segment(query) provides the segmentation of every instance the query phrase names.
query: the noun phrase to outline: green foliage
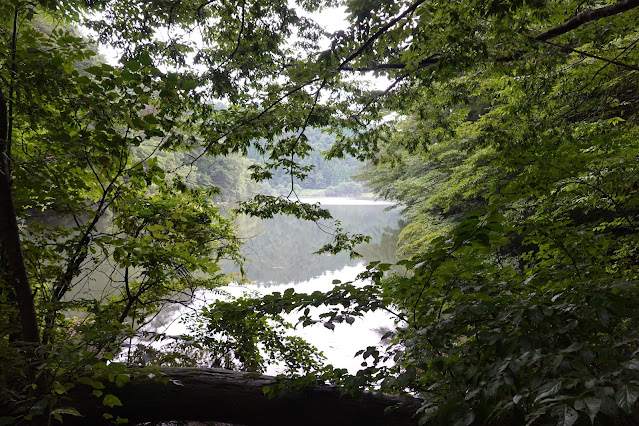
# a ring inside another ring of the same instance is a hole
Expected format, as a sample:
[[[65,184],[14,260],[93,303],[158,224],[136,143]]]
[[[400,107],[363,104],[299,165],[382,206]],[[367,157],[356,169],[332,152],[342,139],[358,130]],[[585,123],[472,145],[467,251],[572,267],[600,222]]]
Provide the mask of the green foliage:
[[[361,185],[354,182],[343,182],[335,186],[330,186],[326,188],[325,195],[330,197],[334,196],[339,197],[347,196],[345,197],[356,197],[360,195],[364,191]]]
[[[43,2],[17,1],[0,3],[0,81],[2,118],[1,155],[9,160],[10,198],[14,201],[20,225],[20,245],[25,258],[42,344],[35,349],[19,341],[25,303],[15,292],[12,265],[7,260],[4,234],[0,248],[1,358],[4,363],[0,377],[0,415],[14,423],[76,415],[63,398],[77,376],[107,408],[120,405],[117,395],[105,392],[100,375],[108,369],[104,361],[120,356],[136,361],[134,350],[125,355],[126,344],[146,337],[143,328],[168,303],[187,303],[197,289],[214,289],[231,279],[219,272],[219,261],[229,260],[242,266],[232,215],[223,216],[214,200],[242,200],[262,189],[247,174],[251,161],[240,157],[252,146],[274,161],[265,165],[267,170],[283,167],[295,179],[303,179],[312,167],[295,162],[311,153],[304,128],[329,124],[315,97],[296,87],[302,75],[287,71],[289,61],[301,62],[304,50],[316,50],[321,29],[282,2],[217,3],[184,2],[171,6],[163,2]],[[305,371],[319,363],[315,350],[299,339],[282,335],[280,318],[253,317],[221,320],[212,317],[208,326],[236,343],[213,344],[201,336],[203,351],[210,357],[223,346],[235,367],[241,357],[246,368],[261,370],[276,358],[283,358],[291,371]],[[261,217],[284,213],[312,220],[331,218],[326,210],[292,201],[262,196],[244,204],[244,210]],[[96,58],[95,48],[72,27],[81,23],[95,30],[99,42],[109,40],[124,53],[119,64],[106,64]],[[350,248],[365,236],[356,236],[352,241],[338,228],[336,245]],[[180,35],[198,29],[202,40],[183,40]],[[299,112],[311,105],[317,106],[314,118]],[[293,31],[297,31],[297,48],[287,45]],[[119,386],[125,376],[116,372],[112,382]],[[309,3],[304,8],[311,12],[322,5]],[[259,166],[254,167],[253,178],[259,182]],[[231,102],[229,108],[219,108],[219,101]],[[104,418],[124,422],[105,411]],[[254,93],[266,95],[257,103]],[[159,34],[168,27],[165,38]]]
[[[277,315],[264,315],[258,312],[242,311],[234,308],[242,303],[242,299],[216,303],[215,309],[207,308],[201,312],[189,334],[190,338],[194,339],[196,347],[203,349],[211,357],[209,365],[219,367],[238,369],[248,371],[264,372],[268,364],[283,364],[288,374],[307,373],[322,366],[323,356],[313,347],[300,338],[287,334],[293,327]]]
[[[205,156],[194,161],[194,152],[158,150],[158,148],[162,141],[154,140],[149,140],[132,150],[137,161],[144,161],[148,158],[156,159],[160,167],[170,176],[177,176],[190,187],[198,187],[216,190],[215,199],[225,202],[235,202],[239,200],[245,200],[256,194],[260,193],[262,189],[260,185],[251,179],[249,168],[253,163],[249,160],[236,155],[231,155],[223,157],[217,157]]]
[[[320,50],[323,30],[286,2],[258,0],[241,2],[85,1],[98,12],[86,24],[123,51],[119,65],[100,64],[90,44],[67,27],[70,20],[80,22],[83,8],[78,1],[0,3],[0,86],[8,137],[0,153],[10,160],[11,190],[22,228],[20,236],[42,331],[42,345],[34,350],[18,340],[24,300],[18,300],[2,246],[0,360],[8,366],[0,376],[3,421],[30,421],[37,416],[77,415],[60,398],[78,375],[107,408],[119,405],[117,395],[102,392],[97,376],[107,368],[101,357],[115,357],[164,302],[227,282],[216,266],[223,257],[242,263],[232,223],[212,202],[215,191],[198,185],[233,187],[223,198],[241,198],[262,188],[248,183],[247,168],[256,183],[274,179],[288,196],[259,195],[240,204],[241,211],[264,219],[283,214],[314,221],[331,217],[327,210],[295,200],[296,183],[309,178],[315,153],[308,134],[326,128],[336,137],[325,159],[350,157],[371,162],[360,178],[383,196],[403,202],[410,223],[402,234],[402,274],[390,264],[373,263],[361,277],[372,281],[365,286],[343,283],[327,294],[274,294],[261,300],[243,299],[211,306],[193,329],[200,353],[177,355],[165,362],[208,362],[255,370],[283,356],[291,372],[318,370],[303,380],[332,380],[353,392],[367,386],[389,391],[419,393],[424,399],[419,420],[436,424],[524,423],[601,424],[637,422],[639,394],[637,324],[638,238],[637,107],[637,10],[632,3],[610,3],[610,13],[588,13],[610,2],[434,1],[345,1],[351,27],[330,36],[330,49]],[[319,368],[312,348],[283,334],[280,312],[300,312],[301,325],[350,323],[371,309],[387,309],[398,317],[398,328],[387,335],[388,346],[362,349],[366,365],[354,376],[334,367]],[[368,237],[349,234],[336,222],[334,240],[318,252],[351,251]],[[370,71],[393,81],[384,91],[369,90],[351,74]],[[107,284],[90,289],[92,270],[107,277]],[[303,2],[302,8],[312,12],[335,2]],[[311,179],[329,183],[325,170]],[[237,157],[250,153],[255,163]]]
[[[314,128],[307,128],[304,133],[312,150],[306,157],[300,158],[299,164],[305,167],[311,167],[304,179],[296,182],[303,189],[327,189],[342,186],[342,190],[334,194],[327,193],[326,196],[358,196],[362,191],[353,190],[351,177],[357,173],[362,163],[351,157],[340,159],[327,159],[324,154],[329,151],[335,141],[335,136]],[[286,169],[276,168],[270,172],[269,187],[280,195],[285,195],[290,192],[291,184],[291,178]],[[248,150],[248,158],[254,159],[258,163],[264,165],[271,163],[277,167],[277,164],[266,160],[261,152],[263,147],[253,148]],[[345,191],[346,187],[351,189]]]
[[[468,10],[451,3],[430,14],[424,5],[423,16],[435,16],[435,21],[418,23],[420,33],[444,20],[455,27],[442,33],[462,35],[443,44],[441,61],[429,71],[415,72],[412,77],[423,84],[397,93],[388,103],[404,115],[371,166],[359,176],[383,196],[401,201],[411,222],[403,232],[406,275],[393,274],[380,282],[392,304],[404,315],[406,323],[395,332],[395,348],[388,348],[397,366],[369,376],[370,381],[390,390],[412,389],[425,397],[420,419],[438,424],[505,423],[574,424],[636,422],[637,291],[636,174],[636,107],[635,72],[621,66],[524,42],[522,26],[544,28],[563,21],[555,6],[509,4],[509,12],[478,2],[485,19],[472,21]],[[631,65],[637,62],[634,37],[623,29],[621,22],[637,21],[633,11],[567,33],[565,42],[605,58],[618,55]],[[592,39],[594,28],[606,28],[606,42]],[[464,56],[474,50],[482,55],[469,62]],[[497,34],[508,43],[495,43]],[[469,34],[483,34],[470,41]],[[427,44],[414,49],[428,50]]]
[[[2,146],[2,155],[10,158],[13,197],[21,227],[21,240],[38,314],[42,343],[36,350],[19,341],[18,304],[4,245],[0,246],[2,269],[0,280],[2,362],[0,414],[13,418],[16,423],[42,416],[58,419],[74,414],[61,397],[84,368],[97,369],[96,359],[119,353],[125,340],[138,336],[142,327],[167,303],[190,298],[197,287],[213,288],[229,281],[219,273],[218,263],[223,259],[242,263],[232,218],[223,216],[212,201],[213,191],[187,187],[179,178],[170,181],[154,156],[134,156],[132,150],[149,140],[160,141],[166,147],[188,144],[187,130],[194,88],[155,68],[148,54],[119,67],[90,61],[96,56],[91,45],[70,28],[62,18],[30,2],[2,3],[2,48],[0,86],[9,138]],[[103,404],[114,407],[119,402],[114,395],[106,396]],[[36,351],[38,359],[26,359],[22,356]],[[168,103],[158,108],[161,99]]]

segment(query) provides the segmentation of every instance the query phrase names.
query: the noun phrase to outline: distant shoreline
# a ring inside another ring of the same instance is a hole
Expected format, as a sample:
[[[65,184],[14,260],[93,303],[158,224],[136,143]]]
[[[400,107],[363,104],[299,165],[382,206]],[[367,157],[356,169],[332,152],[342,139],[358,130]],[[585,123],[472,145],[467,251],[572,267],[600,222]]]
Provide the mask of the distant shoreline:
[[[321,205],[326,206],[345,205],[343,206],[352,205],[383,205],[390,206],[398,204],[392,201],[379,200],[367,198],[334,197],[305,197],[300,197],[300,201],[311,204],[319,202]]]

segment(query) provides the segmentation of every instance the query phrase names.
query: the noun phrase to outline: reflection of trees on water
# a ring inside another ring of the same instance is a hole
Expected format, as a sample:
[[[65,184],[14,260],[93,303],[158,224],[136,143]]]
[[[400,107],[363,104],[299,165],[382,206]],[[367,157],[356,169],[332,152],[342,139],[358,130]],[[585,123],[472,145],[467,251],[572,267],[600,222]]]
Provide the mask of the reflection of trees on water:
[[[280,216],[273,219],[258,222],[253,219],[243,219],[239,221],[241,237],[246,238],[244,253],[250,261],[245,266],[246,275],[249,279],[266,286],[278,283],[296,283],[316,277],[328,270],[339,270],[346,266],[355,266],[362,259],[350,259],[348,253],[341,253],[337,255],[318,255],[312,254],[332,239],[326,228],[314,223],[298,220],[293,217]],[[372,237],[370,244],[360,246],[355,250],[361,254],[366,262],[376,260],[387,262],[395,262],[394,254],[397,247],[397,238],[401,229],[398,223],[400,215],[396,210],[387,211],[385,205],[349,205],[347,206],[327,206],[335,218],[340,220],[344,229],[352,233],[363,233]],[[226,272],[232,272],[231,268],[227,266]]]
[[[358,246],[357,251],[363,258],[366,262],[379,261],[383,263],[395,263],[399,260],[396,255],[400,233],[407,224],[407,222],[396,215],[397,219],[395,226],[386,226],[378,239],[373,238],[370,244]]]

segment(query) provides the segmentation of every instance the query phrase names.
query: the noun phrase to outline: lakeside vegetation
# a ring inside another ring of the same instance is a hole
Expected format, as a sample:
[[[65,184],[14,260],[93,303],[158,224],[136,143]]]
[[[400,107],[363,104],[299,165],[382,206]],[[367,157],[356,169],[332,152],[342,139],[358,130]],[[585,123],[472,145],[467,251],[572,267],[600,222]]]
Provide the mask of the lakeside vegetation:
[[[179,176],[188,186],[220,189],[215,198],[225,202],[235,202],[248,199],[257,194],[289,196],[292,188],[299,197],[323,196],[336,197],[360,197],[366,189],[360,182],[353,181],[352,177],[358,173],[363,163],[351,157],[327,160],[320,153],[328,151],[335,141],[335,137],[315,129],[307,129],[306,133],[312,153],[301,161],[299,165],[310,168],[304,180],[292,180],[283,168],[276,171],[270,179],[260,182],[254,181],[251,177],[250,166],[255,165],[264,165],[266,160],[253,148],[246,157],[236,154],[215,157],[205,156],[196,159],[197,154],[193,152],[158,150],[159,140],[150,140],[133,150],[134,158],[141,162],[147,159],[157,160],[159,166],[170,176],[174,175]]]
[[[433,0],[299,0],[293,3],[270,0],[89,0],[0,0],[0,424],[115,423],[201,419],[242,423],[413,424],[451,425],[639,424],[639,37],[639,2],[634,0],[481,0],[441,2]],[[319,205],[302,203],[297,196],[324,189],[324,194],[355,196],[364,186],[401,207],[409,224],[400,232],[400,262],[371,261],[360,276],[367,284],[337,283],[326,293],[299,294],[292,289],[258,298],[216,301],[194,315],[191,335],[153,335],[144,328],[166,305],[187,303],[198,290],[215,291],[237,277],[221,272],[221,262],[234,262],[242,274],[245,261],[234,220],[241,214],[269,220],[282,214],[317,223],[332,237],[315,248],[318,254],[355,253],[368,236],[351,232]],[[344,327],[381,308],[398,320],[379,345],[361,349],[362,369],[355,374],[325,363],[310,344],[285,333],[291,326],[280,315],[297,313],[300,327]],[[346,8],[347,27],[329,34],[310,16],[332,6]],[[143,366],[145,351],[135,354],[129,342],[144,338],[165,342],[151,364]],[[284,364],[287,378],[258,378],[259,390],[246,382],[277,360]],[[119,62],[108,65],[96,54],[96,42],[120,48]],[[76,297],[97,272],[107,283],[98,296]],[[215,378],[233,377],[233,392],[220,393]],[[181,396],[148,409],[168,388]],[[215,395],[216,410],[207,410],[197,394]],[[382,91],[370,87],[370,74],[390,81]],[[300,401],[324,406],[290,416]],[[245,376],[207,370],[213,366],[250,372]],[[199,376],[211,378],[205,390],[193,385]],[[234,409],[227,398],[261,410]],[[79,25],[91,30],[94,41],[79,35]],[[305,390],[329,399],[303,398]],[[401,400],[404,408],[386,411]],[[348,181],[356,169],[358,183]]]

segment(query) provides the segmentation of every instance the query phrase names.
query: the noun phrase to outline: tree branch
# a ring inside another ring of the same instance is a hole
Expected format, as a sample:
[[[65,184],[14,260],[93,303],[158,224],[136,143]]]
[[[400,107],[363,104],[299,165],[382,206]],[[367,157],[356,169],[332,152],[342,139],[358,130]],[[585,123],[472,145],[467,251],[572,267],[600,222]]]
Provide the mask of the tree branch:
[[[574,52],[584,56],[603,61],[609,64],[617,65],[618,66],[632,70],[639,71],[639,66],[628,64],[623,63],[613,59],[606,58],[579,50],[563,44],[552,42],[545,40],[541,40],[542,42],[562,50]]]
[[[590,10],[582,13],[555,27],[533,36],[534,40],[546,42],[551,39],[571,31],[589,22],[597,20],[625,12],[639,6],[639,0],[623,0],[617,3],[596,9]],[[409,13],[415,10],[424,1],[418,1],[413,4],[400,15],[395,18],[379,30],[364,43],[359,49],[344,60],[338,69],[341,71],[357,71],[361,72],[385,70],[400,69],[406,68],[407,64],[399,63],[394,63],[378,64],[365,67],[355,68],[346,66],[346,64],[354,59],[358,56],[379,37],[401,19]],[[417,68],[418,69],[439,63],[438,54],[434,54],[420,62]],[[609,61],[603,58],[588,54],[566,47],[566,48],[585,55],[629,68],[635,69],[637,68],[625,64]]]
[[[340,70],[347,71],[352,71],[365,72],[383,70],[401,70],[406,68],[407,64],[401,63],[389,63],[385,64],[377,64],[366,67],[352,68],[354,67],[344,67]],[[416,69],[424,68],[428,66],[437,64],[439,61],[439,54],[434,54],[424,59],[417,65]]]
[[[338,71],[345,69],[346,64],[347,64],[360,55],[376,40],[380,37],[400,20],[407,15],[411,13],[417,9],[426,0],[419,0],[415,2],[399,15],[394,18],[381,28],[361,45],[360,48],[346,58],[342,62],[338,68]]]
[[[545,41],[566,33],[571,31],[586,23],[625,12],[639,6],[639,0],[623,0],[617,3],[596,9],[590,10],[582,13],[555,27],[537,35],[533,38],[539,41]]]

